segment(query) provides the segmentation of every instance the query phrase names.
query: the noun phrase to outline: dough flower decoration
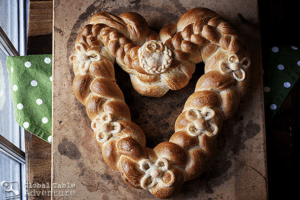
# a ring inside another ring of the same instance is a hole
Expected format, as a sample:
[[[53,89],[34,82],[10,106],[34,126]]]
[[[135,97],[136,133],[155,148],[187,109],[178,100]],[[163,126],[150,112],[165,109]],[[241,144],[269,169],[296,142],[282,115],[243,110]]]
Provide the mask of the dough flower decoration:
[[[145,189],[150,189],[157,185],[159,182],[163,182],[166,187],[171,186],[175,181],[175,177],[174,173],[170,170],[169,169],[169,163],[167,159],[163,157],[160,157],[153,165],[149,159],[143,159],[139,161],[140,169],[145,172],[145,174],[141,180],[140,183],[141,187]]]
[[[101,115],[99,115],[92,121],[91,126],[95,133],[95,136],[98,142],[103,143],[107,141],[113,134],[120,132],[121,128],[121,124],[118,122],[113,122],[112,117],[110,113],[105,113],[105,112]]]
[[[225,74],[232,73],[234,77],[237,81],[242,81],[245,79],[246,75],[245,71],[243,70],[249,67],[251,63],[249,58],[247,57],[245,57],[240,60],[236,54],[232,54],[232,55],[228,57],[228,62],[221,61],[220,68],[221,73]]]
[[[78,53],[76,54],[71,55],[70,59],[72,62],[75,58],[76,57],[80,64],[79,65],[79,72],[82,74],[86,74],[89,68],[91,63],[94,62],[100,61],[102,58],[100,52],[94,49],[87,49],[83,47],[85,46],[80,43],[75,46]]]
[[[164,72],[168,69],[171,64],[172,60],[172,53],[169,48],[160,41],[154,40],[152,40],[147,42],[140,48],[138,52],[139,56],[139,60],[140,64],[145,71],[150,74],[159,74]]]
[[[187,127],[187,131],[190,135],[194,136],[198,136],[204,133],[208,135],[209,136],[213,136],[217,134],[218,130],[218,126],[210,120],[215,116],[215,111],[208,107],[204,107],[201,111],[197,109],[189,109],[186,113],[186,117],[190,122]]]

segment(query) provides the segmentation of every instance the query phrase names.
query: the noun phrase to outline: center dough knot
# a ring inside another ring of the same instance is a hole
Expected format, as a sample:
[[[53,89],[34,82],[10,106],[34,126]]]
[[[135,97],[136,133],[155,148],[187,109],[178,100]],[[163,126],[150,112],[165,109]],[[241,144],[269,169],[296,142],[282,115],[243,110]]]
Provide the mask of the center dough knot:
[[[101,130],[105,133],[109,133],[112,129],[111,125],[108,123],[104,123],[101,128]]]
[[[199,118],[195,120],[195,124],[196,128],[200,129],[201,130],[205,129],[208,125],[208,124],[205,120],[201,119],[200,120]]]
[[[157,169],[153,169],[150,174],[151,174],[151,176],[155,177],[153,178],[158,178],[162,176],[162,171],[156,168]]]
[[[139,61],[142,68],[149,74],[159,74],[164,72],[170,67],[172,60],[172,53],[168,47],[161,42],[161,41],[152,40],[147,42],[140,48],[138,52],[139,56]]]

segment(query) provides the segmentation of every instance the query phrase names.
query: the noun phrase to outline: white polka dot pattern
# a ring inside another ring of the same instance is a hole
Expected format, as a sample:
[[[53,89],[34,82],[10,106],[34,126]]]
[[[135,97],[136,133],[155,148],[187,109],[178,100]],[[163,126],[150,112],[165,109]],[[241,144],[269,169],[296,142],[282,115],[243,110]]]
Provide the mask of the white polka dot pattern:
[[[52,91],[51,93],[52,85],[52,56],[49,54],[45,55],[35,55],[12,57],[7,57],[7,71],[9,78],[10,85],[15,114],[16,121],[25,129],[51,143],[51,137],[47,140],[51,133],[52,117],[51,119],[52,109]],[[0,86],[0,101],[5,95],[5,91]]]
[[[43,119],[42,117],[42,121],[45,125],[48,121],[48,120],[45,116]]]
[[[37,86],[37,81],[36,80],[32,80],[31,83],[32,86]]]
[[[25,129],[29,127],[29,123],[28,122],[24,122],[23,125],[23,126]]]
[[[26,68],[31,67],[31,62],[27,61],[25,63],[25,67],[28,67]]]
[[[18,105],[17,103],[17,107],[19,110],[23,109],[23,104],[19,103]]]
[[[284,70],[284,65],[280,64],[278,66],[279,71],[280,70]]]
[[[285,88],[290,88],[291,87],[291,83],[289,82],[285,82],[284,85]]]
[[[279,48],[277,47],[272,47],[272,51],[275,53],[279,51]]]
[[[294,50],[298,50],[298,47],[294,46],[292,46],[290,47]]]
[[[277,109],[277,105],[275,104],[271,104],[270,106],[271,110],[276,110]]]
[[[52,61],[51,60],[49,57],[46,57],[44,60],[45,63],[48,64]]]
[[[18,90],[18,86],[16,85],[14,85],[13,88],[14,91],[17,91]]]
[[[42,99],[37,99],[36,102],[39,106],[40,105],[43,103]]]

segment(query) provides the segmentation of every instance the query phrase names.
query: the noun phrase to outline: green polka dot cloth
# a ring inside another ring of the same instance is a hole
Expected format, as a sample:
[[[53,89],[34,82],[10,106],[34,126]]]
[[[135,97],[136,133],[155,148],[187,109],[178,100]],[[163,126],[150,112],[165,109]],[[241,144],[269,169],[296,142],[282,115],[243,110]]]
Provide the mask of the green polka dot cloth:
[[[51,143],[52,111],[52,55],[30,55],[26,56],[13,57],[9,56],[6,63],[9,76],[10,86],[13,101],[15,120],[16,118],[17,123],[25,129],[34,134]]]
[[[270,122],[274,117],[276,113],[279,109],[284,100],[298,79],[300,75],[300,49],[295,46],[276,46],[269,49],[269,65],[265,66],[264,64],[264,85],[265,103],[265,107],[266,123]]]

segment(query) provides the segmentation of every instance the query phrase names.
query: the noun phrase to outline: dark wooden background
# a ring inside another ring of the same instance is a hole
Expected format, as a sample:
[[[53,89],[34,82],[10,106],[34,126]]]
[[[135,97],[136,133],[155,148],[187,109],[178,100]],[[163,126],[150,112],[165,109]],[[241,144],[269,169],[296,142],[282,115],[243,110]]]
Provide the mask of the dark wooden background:
[[[287,97],[271,122],[267,123],[266,130],[268,178],[269,196],[270,199],[295,199],[296,191],[295,178],[296,174],[293,170],[295,166],[295,157],[296,141],[299,141],[298,136],[300,132],[300,123],[299,118],[300,108],[299,104],[300,100],[300,80],[298,80]],[[259,0],[261,26],[262,46],[263,67],[269,65],[269,55],[267,51],[270,48],[274,46],[296,46],[300,47],[299,30],[299,18],[300,20],[298,5],[297,1],[285,0]]]
[[[293,170],[295,167],[295,155],[300,129],[300,118],[298,114],[300,111],[300,96],[297,91],[300,91],[300,81],[298,80],[287,97],[277,113],[274,119],[267,124],[266,129],[266,136],[268,175],[268,181],[269,199],[293,199],[298,196],[295,195],[296,187],[293,183],[296,175]],[[268,48],[281,45],[290,46],[296,46],[300,47],[300,35],[299,26],[300,14],[297,1],[283,0],[259,0],[259,8],[261,27],[263,67],[269,65]],[[30,0],[30,10],[27,49],[27,55],[42,54],[52,54],[52,1],[42,1]],[[50,182],[51,170],[51,145],[35,136],[27,132],[26,139],[26,155],[28,175],[28,182]],[[29,200],[35,199],[37,197],[30,197]]]

